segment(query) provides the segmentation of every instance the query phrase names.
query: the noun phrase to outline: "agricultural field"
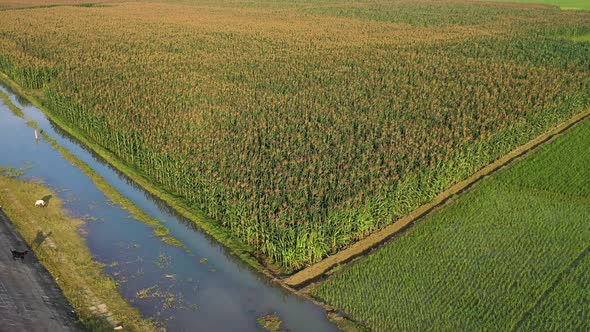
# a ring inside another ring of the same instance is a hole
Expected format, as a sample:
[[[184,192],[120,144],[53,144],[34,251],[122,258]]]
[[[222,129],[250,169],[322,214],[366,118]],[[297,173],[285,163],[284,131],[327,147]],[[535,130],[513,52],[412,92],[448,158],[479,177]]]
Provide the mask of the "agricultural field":
[[[555,7],[460,0],[415,0],[355,2],[320,1],[294,2],[201,2],[197,0],[178,3],[111,3],[96,7],[67,6],[3,11],[0,23],[0,70],[24,87],[42,95],[42,103],[54,114],[173,194],[228,229],[234,237],[284,272],[300,269],[389,224],[503,154],[588,107],[590,100],[590,44],[575,38],[590,34],[590,12],[562,11]]]
[[[468,330],[584,331],[590,328],[588,297],[590,289],[590,229],[587,224],[590,212],[590,121],[586,119],[571,131],[505,170],[482,181],[477,187],[423,220],[398,238],[368,257],[346,267],[312,292],[316,296],[338,307],[375,331]]]
[[[0,10],[20,9],[29,8],[39,8],[61,6],[70,6],[93,7],[100,6],[103,2],[107,1],[110,3],[116,2],[119,0],[97,0],[91,2],[83,0],[4,0],[0,2]]]
[[[542,4],[546,4],[560,7],[562,9],[590,10],[590,1],[584,0],[493,0],[495,1],[514,2],[533,3]]]

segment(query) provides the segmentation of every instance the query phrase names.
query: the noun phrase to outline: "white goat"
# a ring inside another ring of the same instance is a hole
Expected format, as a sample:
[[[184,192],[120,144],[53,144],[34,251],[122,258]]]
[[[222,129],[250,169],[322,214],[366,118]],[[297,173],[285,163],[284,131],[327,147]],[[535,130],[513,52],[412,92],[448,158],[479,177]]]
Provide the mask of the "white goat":
[[[45,201],[41,199],[39,201],[38,199],[35,203],[35,206],[38,207],[46,207],[47,205]]]

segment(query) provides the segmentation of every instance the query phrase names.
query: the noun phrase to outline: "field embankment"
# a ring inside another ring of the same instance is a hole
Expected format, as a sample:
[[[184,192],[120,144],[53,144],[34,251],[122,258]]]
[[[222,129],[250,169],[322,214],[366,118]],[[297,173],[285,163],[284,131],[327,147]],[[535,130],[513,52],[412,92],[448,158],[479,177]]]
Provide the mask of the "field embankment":
[[[439,193],[542,132],[582,111],[589,103],[590,78],[588,44],[560,37],[589,34],[590,14],[540,6],[454,1],[415,1],[356,3],[257,3],[257,7],[227,2],[217,4],[193,2],[189,5],[142,3],[113,4],[107,7],[58,7],[4,12],[0,28],[0,69],[22,86],[42,92],[41,101],[56,116],[194,210],[205,213],[266,261],[288,272],[307,266],[382,228],[432,199]]]
[[[0,206],[13,223],[16,230],[32,249],[39,260],[52,275],[68,300],[76,311],[83,326],[90,331],[111,331],[115,323],[122,322],[127,331],[157,331],[155,323],[143,319],[137,310],[129,305],[118,292],[116,283],[103,273],[102,266],[94,261],[87,247],[77,231],[82,221],[68,217],[61,209],[61,200],[40,183],[26,182],[5,176],[0,176]],[[35,200],[43,197],[50,197],[47,208],[33,208]]]
[[[590,150],[590,121],[586,120],[550,144],[544,145],[525,159],[498,173],[483,180],[477,187],[419,223],[397,239],[368,257],[346,267],[311,293],[343,310],[375,331],[414,330],[588,330],[589,324],[584,294],[588,291],[587,257],[590,245],[590,230],[587,225],[590,208]]]

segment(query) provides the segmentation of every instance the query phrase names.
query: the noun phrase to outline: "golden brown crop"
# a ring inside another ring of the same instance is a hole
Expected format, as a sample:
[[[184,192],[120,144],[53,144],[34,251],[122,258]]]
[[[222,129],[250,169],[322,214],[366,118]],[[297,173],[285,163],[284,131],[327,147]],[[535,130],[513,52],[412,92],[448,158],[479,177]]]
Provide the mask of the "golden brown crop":
[[[387,224],[489,162],[587,105],[590,85],[590,62],[587,43],[576,43],[560,36],[590,32],[590,13],[563,12],[551,7],[457,1],[419,1],[339,3],[258,3],[250,8],[246,3],[196,4],[190,5],[127,3],[98,8],[64,7],[2,12],[0,27],[0,69],[31,88],[44,87],[45,97],[53,111],[127,162],[230,229],[232,233],[287,269],[296,269],[317,260]]]

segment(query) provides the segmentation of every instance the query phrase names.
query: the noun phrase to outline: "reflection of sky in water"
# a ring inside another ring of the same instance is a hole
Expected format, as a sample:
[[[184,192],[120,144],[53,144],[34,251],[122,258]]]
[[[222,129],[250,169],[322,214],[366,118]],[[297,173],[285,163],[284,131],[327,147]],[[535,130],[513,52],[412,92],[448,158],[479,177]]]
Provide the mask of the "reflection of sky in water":
[[[131,217],[129,212],[112,203],[81,171],[62,158],[43,138],[35,143],[34,130],[26,125],[26,121],[13,115],[4,104],[0,104],[0,166],[19,168],[30,166],[24,177],[41,179],[64,200],[64,207],[77,217],[88,219],[82,230],[86,238],[87,244],[96,260],[106,265],[105,271],[120,283],[120,292],[145,315],[160,320],[170,331],[237,331],[260,330],[255,318],[275,311],[284,322],[283,327],[296,331],[336,331],[335,327],[326,320],[324,310],[273,285],[195,227],[164,204],[148,194],[49,122],[42,112],[29,104],[24,105],[6,88],[0,87],[3,92],[10,94],[12,102],[22,109],[28,119],[32,119],[51,137],[77,157],[88,164],[109,183],[152,217],[159,220],[189,249],[190,253],[181,248],[168,245],[153,235],[151,228]],[[142,289],[147,298],[136,296]]]

